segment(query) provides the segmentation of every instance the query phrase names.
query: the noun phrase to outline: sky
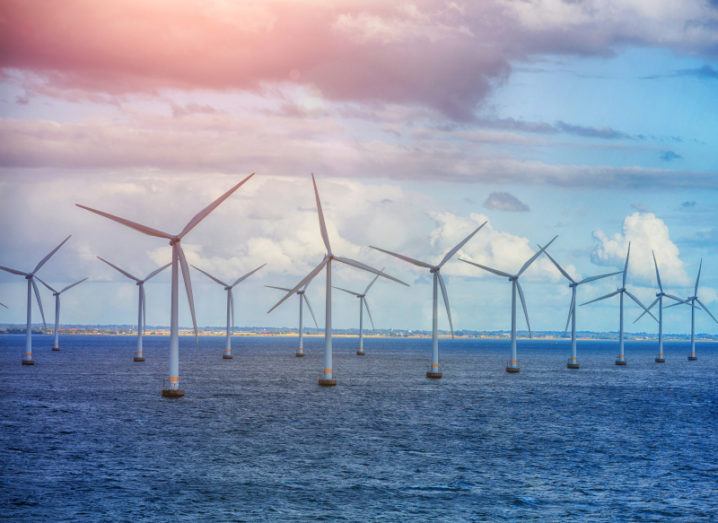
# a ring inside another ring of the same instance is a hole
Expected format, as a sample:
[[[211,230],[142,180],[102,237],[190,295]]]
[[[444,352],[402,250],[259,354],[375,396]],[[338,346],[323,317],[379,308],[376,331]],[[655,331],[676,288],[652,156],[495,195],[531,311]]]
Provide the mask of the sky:
[[[296,326],[297,304],[291,301],[266,314],[281,294],[263,285],[293,286],[324,256],[309,173],[316,175],[334,252],[385,269],[412,286],[379,281],[368,297],[377,328],[430,329],[431,281],[429,273],[368,248],[374,245],[433,263],[484,220],[487,224],[444,269],[455,329],[508,330],[511,285],[505,280],[458,261],[459,256],[511,272],[556,234],[550,253],[577,278],[620,270],[631,241],[628,287],[648,305],[656,294],[654,250],[666,291],[688,297],[703,258],[700,297],[718,316],[718,2],[711,0],[532,0],[465,2],[296,1],[130,0],[122,2],[0,0],[0,264],[27,271],[69,233],[74,236],[38,274],[55,287],[87,276],[90,280],[63,295],[62,322],[77,324],[130,324],[136,321],[136,285],[97,260],[101,255],[140,277],[169,261],[170,246],[75,207],[79,202],[167,231],[178,231],[198,211],[252,171],[258,173],[182,241],[189,261],[221,279],[232,280],[262,264],[268,264],[235,290],[237,323],[242,326]],[[545,257],[526,272],[523,282],[533,330],[561,330],[565,324],[570,295],[566,282]],[[224,289],[196,271],[192,276],[199,325],[223,325],[225,312]],[[24,323],[25,291],[23,279],[4,272],[0,277],[0,323]],[[616,299],[578,309],[578,330],[616,331],[619,310]],[[147,284],[147,324],[169,324],[169,271]],[[357,299],[337,292],[334,299],[334,327],[357,327]],[[667,310],[664,330],[681,334],[690,330],[688,306]],[[363,290],[372,275],[337,266],[336,285]],[[611,292],[621,284],[615,277],[579,289],[581,302]],[[319,276],[307,293],[322,325],[324,279]],[[627,307],[628,330],[655,332],[656,324],[647,317],[633,325],[639,309]],[[718,324],[698,312],[697,331],[718,333]],[[190,324],[185,300],[180,304],[181,324]],[[46,316],[52,316],[51,294],[43,293]],[[442,309],[439,327],[449,327]]]

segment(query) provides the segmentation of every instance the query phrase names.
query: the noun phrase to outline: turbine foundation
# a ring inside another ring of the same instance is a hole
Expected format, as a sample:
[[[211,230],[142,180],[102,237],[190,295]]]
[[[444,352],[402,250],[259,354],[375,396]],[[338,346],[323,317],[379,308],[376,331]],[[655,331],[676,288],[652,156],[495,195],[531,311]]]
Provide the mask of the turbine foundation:
[[[689,360],[687,361],[696,361],[697,359],[697,355],[694,353],[690,354],[687,359]]]
[[[226,360],[230,360],[233,359],[233,355],[231,354],[223,354],[222,358]]]
[[[519,365],[517,360],[516,359],[512,359],[507,365],[505,369],[507,373],[519,373],[520,371]]]
[[[33,365],[35,364],[34,360],[30,359],[23,359],[22,361],[22,365]]]
[[[295,356],[298,357],[304,357],[304,353],[303,350],[300,349],[295,352]]]
[[[360,356],[364,356],[365,354],[364,350],[362,349],[358,349],[356,353],[356,355]]]
[[[52,347],[52,349],[51,350],[55,352],[59,352],[60,350],[60,348],[58,347]]]
[[[657,363],[665,363],[666,359],[663,357],[659,357],[661,356],[657,357],[656,356],[655,361]]]
[[[567,364],[567,368],[570,369],[579,369],[580,367],[579,363],[576,361],[569,361]]]
[[[426,372],[426,377],[429,379],[441,379],[443,376],[442,372],[441,372],[437,370],[431,370]]]
[[[332,378],[325,378],[323,377],[318,379],[318,384],[323,387],[331,387],[336,386],[336,379]]]
[[[162,393],[162,397],[167,398],[179,398],[184,397],[185,393],[182,389],[163,389],[161,395]]]
[[[133,358],[133,362],[145,362],[145,358],[142,356],[134,356]]]
[[[615,365],[620,366],[626,366],[626,362],[625,358],[619,357],[615,360]]]

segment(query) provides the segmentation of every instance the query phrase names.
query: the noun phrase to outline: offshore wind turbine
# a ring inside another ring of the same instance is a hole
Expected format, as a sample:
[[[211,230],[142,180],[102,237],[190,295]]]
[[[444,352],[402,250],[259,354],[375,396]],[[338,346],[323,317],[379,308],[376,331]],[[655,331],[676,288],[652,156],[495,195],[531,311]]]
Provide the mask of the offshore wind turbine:
[[[138,288],[138,313],[137,336],[137,344],[135,354],[133,358],[133,362],[145,362],[143,351],[143,338],[146,325],[146,298],[144,284],[150,279],[171,265],[167,264],[154,270],[143,279],[140,279],[103,258],[98,256],[99,259],[125,276],[135,281]]]
[[[181,247],[181,240],[217,207],[252,177],[254,172],[239,182],[194,216],[178,234],[171,234],[98,210],[78,204],[77,206],[126,226],[147,235],[168,240],[172,250],[170,333],[169,368],[168,384],[162,389],[162,397],[177,398],[184,396],[184,391],[179,388],[179,326],[178,322],[179,310],[179,274],[181,269],[184,282],[194,329],[195,341],[198,335],[189,268],[185,255]]]
[[[658,304],[658,354],[654,361],[657,363],[665,363],[665,358],[663,342],[663,298],[666,297],[671,299],[680,304],[683,300],[673,295],[664,292],[659,270],[654,251],[652,251],[653,258],[656,274],[657,283],[660,291],[656,294],[656,299],[649,305],[647,309],[636,318],[633,323],[637,322],[657,304]]]
[[[265,263],[246,274],[238,278],[231,284],[227,284],[205,271],[194,265],[191,266],[217,283],[223,286],[226,293],[226,340],[223,358],[227,360],[233,358],[232,352],[231,341],[232,332],[235,324],[234,310],[235,310],[233,294],[233,288],[266,265]]]
[[[33,291],[46,329],[46,324],[40,294],[35,280],[36,274],[43,265],[68,241],[71,235],[68,235],[64,240],[41,260],[38,263],[31,272],[27,273],[16,269],[0,266],[0,270],[14,274],[24,276],[27,282],[27,304],[26,327],[26,338],[25,351],[22,360],[22,365],[34,365],[34,361],[32,357],[32,332],[31,328],[32,320],[32,296]]]
[[[512,274],[467,260],[460,258],[461,261],[477,267],[502,277],[507,277],[511,284],[511,360],[506,368],[506,372],[511,373],[518,373],[520,370],[517,357],[517,339],[516,316],[516,295],[518,291],[529,333],[529,337],[532,337],[532,333],[527,308],[523,291],[518,279],[540,255],[556,240],[556,236],[549,242],[524,263],[517,273]]]
[[[306,285],[301,289],[297,290],[295,294],[299,295],[299,317],[298,330],[299,344],[295,354],[296,357],[304,357],[304,342],[303,319],[303,305],[306,304],[316,327],[318,328],[318,324],[312,308],[306,295]],[[293,289],[269,285],[264,285],[266,287],[287,292],[291,292]]]
[[[37,279],[47,288],[52,292],[55,299],[55,318],[53,335],[54,335],[52,351],[59,351],[59,332],[60,310],[60,295],[71,288],[82,283],[89,278],[84,278],[69,285],[58,291],[38,277]]]
[[[697,359],[695,340],[695,311],[697,308],[705,311],[712,319],[718,323],[718,319],[709,311],[705,304],[703,304],[697,296],[702,266],[702,259],[701,259],[695,283],[693,295],[677,303],[668,306],[665,308],[670,308],[682,304],[689,304],[691,307],[691,351],[688,357],[688,361],[696,361]]]
[[[452,339],[454,334],[447,289],[440,272],[442,267],[482,228],[486,225],[486,221],[475,229],[466,237],[449,251],[445,255],[439,263],[435,265],[408,257],[404,255],[373,246],[371,248],[390,255],[417,266],[428,269],[432,276],[433,283],[432,304],[432,361],[430,370],[426,372],[426,377],[430,379],[441,379],[443,375],[440,370],[439,361],[438,330],[438,287],[440,286],[449,323]]]
[[[631,245],[629,241],[624,268],[622,272],[622,286],[615,291],[606,295],[602,296],[581,304],[581,306],[600,301],[618,295],[620,299],[619,314],[619,353],[615,361],[615,365],[622,366],[626,365],[625,355],[624,332],[624,295],[626,295],[645,311],[646,307],[641,303],[639,299],[626,289],[626,284]],[[652,313],[648,312],[650,316],[656,319]]]
[[[365,308],[373,329],[375,329],[375,327],[371,313],[366,299],[366,295],[370,289],[378,279],[379,275],[376,275],[366,287],[363,293],[359,293],[343,288],[334,286],[334,288],[354,296],[359,299],[359,346],[357,350],[357,355],[361,356],[365,355],[364,347],[363,328],[363,313]],[[383,273],[384,268],[380,269]]]
[[[576,301],[577,289],[580,285],[616,275],[621,274],[622,270],[611,273],[588,277],[582,279],[577,281],[572,277],[561,266],[546,250],[545,252],[546,255],[563,276],[569,281],[569,287],[571,290],[571,299],[564,335],[567,330],[570,322],[571,326],[571,355],[567,363],[567,368],[572,369],[579,369],[580,366],[577,360],[576,318]]]
[[[322,377],[318,379],[319,386],[333,386],[337,384],[333,374],[332,361],[333,357],[332,342],[332,285],[331,281],[332,273],[332,262],[336,261],[383,277],[407,286],[407,284],[396,278],[356,260],[338,256],[332,252],[320,199],[314,175],[312,173],[312,179],[319,221],[320,231],[326,250],[326,254],[320,263],[268,311],[268,314],[300,289],[304,289],[320,271],[326,267],[325,331],[324,367]]]

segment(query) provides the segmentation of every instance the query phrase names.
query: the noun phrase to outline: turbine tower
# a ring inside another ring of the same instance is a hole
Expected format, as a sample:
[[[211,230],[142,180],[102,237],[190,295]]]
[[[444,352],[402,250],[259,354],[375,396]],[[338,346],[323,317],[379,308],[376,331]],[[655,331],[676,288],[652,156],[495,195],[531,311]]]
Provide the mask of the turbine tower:
[[[579,369],[580,366],[577,360],[576,319],[576,300],[577,288],[581,285],[615,275],[621,274],[621,271],[595,276],[587,277],[578,281],[571,277],[549,253],[548,251],[543,251],[546,255],[563,276],[569,281],[569,287],[571,290],[571,299],[564,335],[567,330],[570,322],[571,326],[571,355],[567,363],[567,368],[572,369]]]
[[[36,278],[48,289],[52,292],[55,299],[55,320],[53,333],[54,337],[52,351],[60,351],[59,344],[59,332],[60,310],[60,295],[71,288],[82,283],[89,278],[84,278],[76,282],[69,285],[58,291],[38,277]]]
[[[695,309],[701,309],[707,313],[712,319],[718,323],[718,319],[709,311],[705,304],[702,303],[698,297],[698,289],[702,266],[702,261],[701,259],[695,283],[693,295],[677,303],[669,305],[665,308],[670,308],[682,304],[689,304],[691,307],[691,351],[688,357],[688,361],[697,361],[697,356],[695,342]]]
[[[32,296],[33,291],[43,320],[43,324],[46,328],[44,313],[38,287],[35,281],[36,274],[43,265],[68,241],[71,235],[68,235],[65,239],[39,262],[31,272],[27,273],[16,269],[0,266],[0,270],[25,277],[27,284],[27,306],[26,337],[25,352],[22,359],[22,365],[34,365],[34,361],[32,357]]]
[[[233,359],[231,343],[232,332],[235,324],[234,308],[234,301],[232,292],[233,288],[266,265],[265,263],[235,280],[231,285],[227,284],[203,270],[193,265],[191,266],[217,283],[223,286],[227,294],[226,305],[226,342],[223,357],[226,360]]]
[[[146,325],[146,298],[144,285],[147,281],[171,265],[170,263],[158,268],[142,279],[136,277],[105,259],[99,256],[97,258],[127,277],[135,281],[138,288],[138,313],[137,336],[137,345],[135,354],[133,358],[133,362],[145,362],[143,351],[143,338]]]
[[[622,287],[613,292],[581,304],[582,306],[610,298],[616,295],[620,295],[619,308],[619,353],[615,361],[615,365],[622,366],[626,366],[624,340],[624,295],[626,295],[645,311],[646,307],[641,303],[639,299],[626,289],[626,284],[628,267],[630,255],[630,241],[629,243],[624,268],[622,272]],[[655,316],[649,312],[648,314],[656,320]]]
[[[516,323],[516,295],[518,291],[529,333],[529,337],[532,337],[531,328],[527,308],[523,291],[518,279],[540,255],[556,240],[556,236],[524,263],[516,274],[511,274],[470,261],[460,258],[460,261],[467,263],[497,275],[508,278],[512,285],[511,290],[511,360],[506,368],[506,372],[511,373],[518,373],[520,370],[517,357],[517,345],[516,336],[517,332]]]
[[[171,299],[169,369],[168,384],[162,388],[162,397],[177,398],[184,396],[184,391],[180,389],[179,368],[179,327],[178,322],[179,296],[179,274],[181,270],[185,286],[196,339],[198,334],[194,306],[189,268],[185,255],[181,247],[181,240],[217,207],[255,174],[252,173],[227,191],[193,217],[178,234],[171,234],[101,211],[78,204],[77,206],[124,225],[147,235],[168,240],[172,250]]]
[[[376,275],[366,287],[363,293],[359,293],[343,288],[334,286],[334,288],[354,296],[359,299],[359,346],[357,350],[357,355],[361,356],[365,355],[364,347],[363,328],[363,313],[365,308],[373,329],[375,329],[375,327],[371,313],[366,299],[366,295],[370,289],[378,279],[379,275]],[[385,267],[380,270],[383,272]]]
[[[666,297],[671,299],[680,304],[683,300],[673,295],[664,292],[659,270],[654,252],[652,250],[652,254],[654,263],[659,291],[656,295],[656,299],[649,305],[647,309],[636,318],[633,323],[638,321],[658,303],[658,354],[654,361],[657,363],[665,363],[665,358],[663,342],[663,298]]]
[[[304,343],[303,320],[303,306],[305,302],[317,329],[318,325],[315,315],[306,295],[306,285],[301,289],[296,291],[296,293],[299,297],[299,317],[298,330],[299,344],[295,354],[296,357],[304,357]],[[286,292],[290,292],[293,290],[289,288],[267,285],[264,286],[266,287]]]
[[[327,252],[319,265],[318,265],[268,311],[268,313],[275,309],[288,298],[300,289],[304,289],[320,271],[326,267],[326,290],[325,313],[325,340],[324,367],[322,377],[318,379],[319,386],[333,386],[337,384],[333,374],[332,361],[333,352],[332,347],[332,285],[331,281],[332,273],[332,262],[336,261],[383,277],[404,285],[408,285],[400,280],[356,260],[338,256],[333,253],[331,247],[318,191],[313,173],[312,179],[318,215],[321,236]]]
[[[448,294],[444,280],[440,272],[442,267],[488,222],[485,221],[454,247],[446,253],[442,260],[436,265],[434,265],[400,254],[377,247],[371,245],[371,248],[390,255],[412,264],[429,270],[432,275],[433,284],[432,303],[432,361],[430,370],[426,372],[426,377],[430,379],[441,379],[443,375],[440,370],[439,361],[438,330],[438,287],[440,286],[449,323],[452,338],[454,337],[453,324],[451,316]]]

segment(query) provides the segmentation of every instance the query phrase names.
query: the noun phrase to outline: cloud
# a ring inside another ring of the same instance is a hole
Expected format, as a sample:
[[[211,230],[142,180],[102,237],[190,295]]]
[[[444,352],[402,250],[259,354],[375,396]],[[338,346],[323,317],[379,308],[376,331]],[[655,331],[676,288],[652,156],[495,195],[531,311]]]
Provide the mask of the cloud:
[[[698,68],[680,69],[667,74],[651,75],[642,78],[647,79],[656,79],[676,77],[694,77],[700,79],[714,80],[718,78],[718,69],[712,67],[708,65],[704,65]]]
[[[689,201],[685,201],[681,203],[681,207],[685,209],[693,208],[696,206],[697,202],[693,200]]]
[[[511,194],[506,192],[492,192],[484,203],[484,207],[494,210],[513,212],[527,212],[530,210],[529,206]]]
[[[671,162],[673,161],[682,159],[683,157],[679,154],[675,152],[670,150],[665,150],[667,151],[662,151],[660,155],[660,159],[664,162]]]
[[[622,231],[609,236],[601,229],[594,231],[595,245],[592,252],[592,260],[598,264],[623,267],[629,242],[631,243],[631,250],[629,270],[629,280],[648,285],[655,285],[655,270],[651,252],[654,251],[664,285],[684,286],[690,283],[680,256],[680,251],[670,237],[669,229],[663,220],[652,213],[635,212],[624,219]]]

